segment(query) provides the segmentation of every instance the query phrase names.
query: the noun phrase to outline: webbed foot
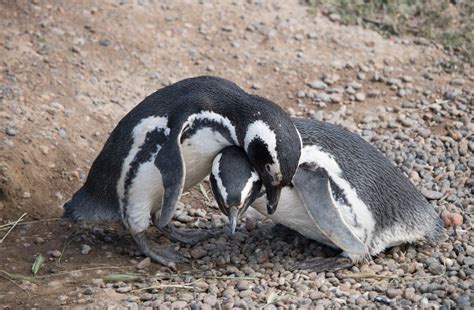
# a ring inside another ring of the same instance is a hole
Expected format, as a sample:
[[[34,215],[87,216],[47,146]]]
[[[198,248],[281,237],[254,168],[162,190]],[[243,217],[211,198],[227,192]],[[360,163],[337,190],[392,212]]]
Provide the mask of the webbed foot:
[[[328,258],[320,257],[310,259],[297,263],[294,267],[294,269],[307,270],[311,270],[317,272],[332,272],[340,269],[344,269],[353,266],[352,260],[348,258],[340,256],[335,256],[337,257],[332,257]]]
[[[172,225],[168,225],[168,226],[160,230],[167,238],[173,241],[193,245],[198,243],[202,241],[217,235],[217,232],[212,232],[207,230],[195,229],[179,229]]]
[[[176,271],[176,263],[183,263],[189,261],[179,253],[172,248],[168,247],[161,246],[153,242],[146,237],[145,232],[143,232],[135,235],[132,235],[140,250],[143,254],[149,257],[153,261],[161,264],[168,267],[174,271]]]

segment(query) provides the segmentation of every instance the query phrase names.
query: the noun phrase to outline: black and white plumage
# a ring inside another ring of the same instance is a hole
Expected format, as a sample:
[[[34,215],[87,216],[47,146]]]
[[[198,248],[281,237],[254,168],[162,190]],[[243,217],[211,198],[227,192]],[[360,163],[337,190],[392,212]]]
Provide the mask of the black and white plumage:
[[[268,212],[276,210],[280,189],[289,184],[297,168],[301,149],[301,141],[298,133],[287,114],[275,104],[263,98],[246,93],[234,83],[220,78],[204,76],[183,80],[159,90],[146,98],[126,115],[114,129],[91,168],[85,184],[64,207],[64,216],[76,220],[121,220],[132,235],[142,251],[156,261],[167,264],[172,260],[164,258],[152,248],[144,233],[149,226],[150,217],[159,229],[164,229],[171,219],[182,192],[201,181],[210,171],[213,159],[220,150],[229,145],[238,145],[244,149],[249,161],[257,172],[265,187],[268,198]]]
[[[425,240],[432,242],[438,242],[443,236],[442,222],[434,209],[410,181],[377,150],[359,136],[335,125],[318,121],[292,118],[303,140],[303,148],[299,168],[290,186],[283,188],[277,212],[269,216],[274,222],[285,225],[307,237],[343,250],[343,255],[350,258],[350,263],[355,262],[366,256],[373,256],[387,248],[403,243]],[[212,187],[215,197],[222,197],[221,191],[225,190],[227,196],[243,195],[255,196],[260,190],[259,184],[250,177],[239,180],[241,185],[252,179],[253,188],[249,191],[235,185],[239,182],[233,178],[232,183],[226,184],[225,180],[230,179],[228,175],[233,173],[225,167],[230,162],[247,160],[244,154],[240,153],[240,160],[220,152],[214,163],[211,180],[222,185]],[[264,208],[266,197],[260,197],[251,206],[266,215]],[[320,261],[314,264],[300,265],[304,267],[314,267],[332,268],[334,264]],[[251,174],[250,165],[243,165],[235,178]],[[216,200],[225,208],[236,207],[232,202],[220,202],[221,198]],[[245,204],[238,208],[246,208]]]

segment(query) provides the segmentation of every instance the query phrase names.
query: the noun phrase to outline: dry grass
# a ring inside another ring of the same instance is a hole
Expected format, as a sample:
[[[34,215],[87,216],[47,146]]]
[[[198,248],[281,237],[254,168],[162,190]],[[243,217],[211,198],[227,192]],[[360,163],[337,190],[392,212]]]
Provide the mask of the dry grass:
[[[448,51],[459,57],[461,61],[470,62],[474,61],[474,1],[465,0],[455,1],[442,0],[438,1],[434,0],[352,0],[308,0],[309,4],[317,8],[327,15],[338,14],[342,24],[362,24],[386,34],[399,35],[409,34],[428,39],[443,45]]]

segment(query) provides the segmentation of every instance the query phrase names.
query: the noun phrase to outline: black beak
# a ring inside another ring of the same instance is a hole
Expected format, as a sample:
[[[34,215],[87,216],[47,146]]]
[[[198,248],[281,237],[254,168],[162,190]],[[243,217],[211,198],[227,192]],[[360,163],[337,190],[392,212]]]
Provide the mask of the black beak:
[[[238,221],[239,215],[239,210],[235,207],[231,207],[229,210],[228,215],[230,227],[230,231],[232,236],[235,234],[236,226]]]
[[[268,186],[270,187],[266,187],[267,201],[267,212],[268,214],[272,214],[276,211],[278,204],[280,196],[281,191],[281,187],[276,187]]]

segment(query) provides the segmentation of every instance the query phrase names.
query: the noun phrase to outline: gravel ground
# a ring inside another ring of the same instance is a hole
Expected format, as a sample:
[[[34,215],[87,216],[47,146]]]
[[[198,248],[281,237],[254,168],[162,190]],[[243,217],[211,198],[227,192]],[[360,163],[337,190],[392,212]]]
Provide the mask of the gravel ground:
[[[472,231],[474,202],[473,193],[474,145],[473,104],[474,74],[469,63],[454,73],[446,70],[447,56],[434,45],[411,38],[383,38],[373,32],[357,27],[342,26],[312,12],[297,2],[238,1],[223,4],[183,2],[111,1],[88,6],[80,2],[34,1],[17,6],[1,4],[0,127],[0,224],[13,221],[26,211],[30,220],[43,220],[61,215],[61,206],[80,185],[109,131],[125,112],[154,89],[188,76],[203,74],[219,75],[233,80],[249,91],[262,95],[284,106],[290,114],[336,123],[358,133],[380,150],[403,171],[431,202],[445,222],[447,239],[436,248],[421,244],[397,246],[348,270],[326,273],[292,270],[294,262],[315,256],[333,256],[336,252],[252,214],[242,221],[233,240],[224,233],[195,246],[173,245],[192,262],[181,266],[176,274],[139,256],[129,236],[114,225],[80,226],[61,221],[37,222],[16,227],[0,246],[0,271],[29,275],[36,253],[48,258],[39,274],[46,278],[5,280],[0,277],[0,299],[6,308],[75,305],[91,308],[114,307],[176,309],[243,309],[358,308],[469,308],[473,303],[474,235]],[[224,231],[226,218],[219,213],[214,202],[196,188],[185,195],[173,221],[176,226]],[[170,242],[161,237],[160,243]]]

